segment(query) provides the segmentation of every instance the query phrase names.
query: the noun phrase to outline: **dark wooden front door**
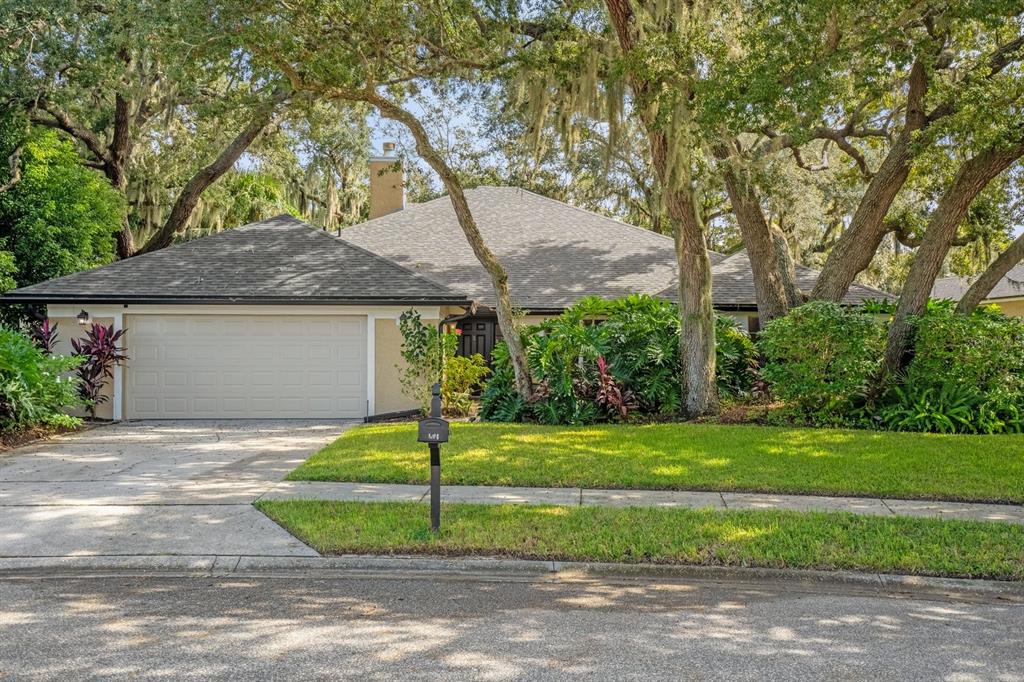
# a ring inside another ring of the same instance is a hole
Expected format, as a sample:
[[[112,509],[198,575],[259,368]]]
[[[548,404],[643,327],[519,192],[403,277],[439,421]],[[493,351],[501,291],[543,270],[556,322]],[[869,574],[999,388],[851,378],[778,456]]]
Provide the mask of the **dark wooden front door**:
[[[457,326],[461,332],[457,354],[463,356],[470,356],[474,354],[481,354],[490,365],[491,361],[491,354],[495,344],[501,340],[502,336],[495,317],[472,317],[458,322]]]

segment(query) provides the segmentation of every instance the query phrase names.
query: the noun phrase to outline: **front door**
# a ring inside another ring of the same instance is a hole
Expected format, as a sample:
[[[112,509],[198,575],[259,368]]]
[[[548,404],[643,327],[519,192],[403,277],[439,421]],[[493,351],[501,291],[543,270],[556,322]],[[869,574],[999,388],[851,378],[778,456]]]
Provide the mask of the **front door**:
[[[474,354],[481,354],[490,365],[491,361],[491,355],[495,344],[502,339],[500,329],[497,324],[496,317],[472,317],[458,322],[457,326],[461,333],[457,354],[463,356],[470,356]]]

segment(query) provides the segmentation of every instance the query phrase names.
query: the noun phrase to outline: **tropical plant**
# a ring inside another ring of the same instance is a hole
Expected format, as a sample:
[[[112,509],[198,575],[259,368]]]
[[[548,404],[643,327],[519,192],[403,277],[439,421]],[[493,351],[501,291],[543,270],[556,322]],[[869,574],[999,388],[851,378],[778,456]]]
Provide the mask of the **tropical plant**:
[[[76,378],[65,376],[81,362],[78,358],[45,354],[35,343],[22,333],[5,327],[0,327],[0,430],[43,424],[72,426],[77,421],[63,414],[62,409],[81,405]]]
[[[877,413],[881,423],[887,430],[947,433],[977,433],[976,415],[984,397],[975,389],[958,383],[948,382],[940,386],[894,385],[886,397],[886,403]]]
[[[603,356],[598,356],[597,361],[598,376],[595,397],[596,403],[606,409],[613,417],[623,422],[628,421],[631,410],[635,409],[636,403],[632,391],[622,388],[611,374],[609,365]]]
[[[982,307],[967,315],[955,313],[952,302],[944,301],[931,304],[924,315],[913,318],[915,340],[912,358],[904,373],[896,375],[890,397],[892,403],[879,409],[883,418],[903,406],[913,405],[918,408],[941,406],[944,414],[948,405],[953,404],[951,396],[971,396],[969,413],[959,421],[951,416],[952,428],[945,420],[921,418],[921,423],[949,430],[954,427],[959,431],[991,433],[1020,431],[1024,426],[1020,418],[1024,410],[1024,321],[1007,317],[993,307]]]
[[[58,338],[58,323],[51,324],[49,318],[44,317],[30,326],[29,331],[29,337],[45,355],[51,355],[55,348]]]
[[[863,400],[878,369],[884,342],[885,327],[871,315],[828,302],[811,302],[792,310],[787,316],[770,321],[761,332],[758,346],[766,362],[760,371],[775,396],[791,403],[806,417],[816,423],[841,423],[846,421],[856,403]]]
[[[484,379],[491,371],[482,355],[476,354],[467,357],[455,355],[449,356],[445,363],[443,380],[441,384],[441,394],[444,412],[453,416],[463,416],[471,413],[473,406],[473,395],[480,388]]]
[[[91,418],[95,418],[96,406],[107,401],[108,397],[101,392],[108,379],[113,378],[113,368],[123,363],[128,359],[124,352],[124,348],[118,345],[126,330],[115,330],[112,324],[108,326],[93,324],[85,330],[85,337],[71,339],[71,344],[75,355],[83,359],[76,370],[79,380],[78,391]]]
[[[504,351],[494,356],[494,373],[484,390],[481,413],[483,419],[519,421],[530,418],[546,423],[561,424],[587,423],[607,419],[621,420],[679,413],[684,402],[678,386],[682,369],[678,354],[679,322],[677,308],[670,302],[644,295],[633,295],[613,300],[585,298],[559,316],[521,330],[532,375],[537,381],[534,399],[531,403],[510,400],[511,387],[503,365]],[[732,320],[724,319],[715,324],[720,338],[716,349],[720,370],[717,383],[727,394],[739,397],[749,393],[753,382],[754,346]]]
[[[482,419],[501,422],[524,422],[530,413],[529,406],[515,390],[514,377],[506,345],[503,341],[496,344],[492,351],[492,375],[485,385],[481,396],[480,415]]]

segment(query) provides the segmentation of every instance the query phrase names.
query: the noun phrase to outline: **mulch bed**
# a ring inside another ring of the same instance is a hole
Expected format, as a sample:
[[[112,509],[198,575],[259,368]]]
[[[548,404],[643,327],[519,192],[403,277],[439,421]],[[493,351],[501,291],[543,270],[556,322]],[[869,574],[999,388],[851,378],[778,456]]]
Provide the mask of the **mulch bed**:
[[[75,428],[44,426],[38,426],[9,431],[0,432],[0,454],[12,449],[25,445],[34,441],[47,439],[57,435],[75,432],[92,426],[84,423],[81,427]]]

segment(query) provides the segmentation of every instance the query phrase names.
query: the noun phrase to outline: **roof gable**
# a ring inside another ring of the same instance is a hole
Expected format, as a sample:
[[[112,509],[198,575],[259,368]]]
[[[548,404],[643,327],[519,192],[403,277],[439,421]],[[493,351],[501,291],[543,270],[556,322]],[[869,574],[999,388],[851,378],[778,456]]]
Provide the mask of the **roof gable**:
[[[282,301],[355,303],[376,301],[463,302],[465,297],[400,266],[285,214],[210,236],[9,292],[7,300],[56,302],[61,300],[150,301]]]

